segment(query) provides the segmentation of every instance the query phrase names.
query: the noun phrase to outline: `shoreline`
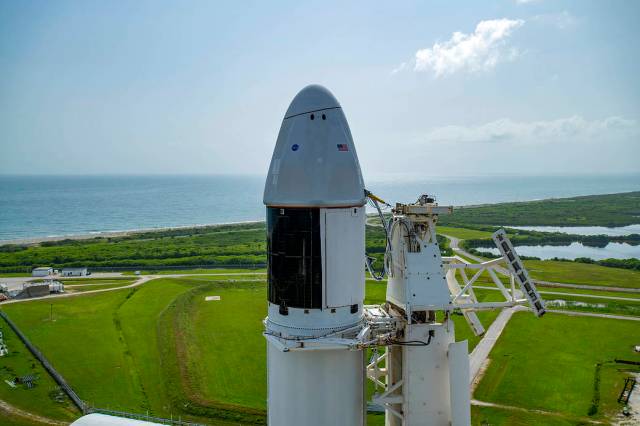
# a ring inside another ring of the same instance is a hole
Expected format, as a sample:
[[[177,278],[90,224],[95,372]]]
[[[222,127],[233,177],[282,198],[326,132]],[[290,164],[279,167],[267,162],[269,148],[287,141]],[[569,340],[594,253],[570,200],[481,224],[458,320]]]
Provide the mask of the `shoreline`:
[[[96,238],[109,238],[130,236],[141,233],[154,232],[158,232],[174,230],[206,228],[232,225],[253,224],[263,223],[265,221],[255,220],[243,221],[219,223],[192,225],[186,225],[152,228],[144,228],[127,230],[113,231],[100,231],[88,233],[71,234],[58,236],[30,237],[7,240],[0,240],[0,246],[9,245],[35,245],[44,242],[52,242],[66,240],[88,240]]]

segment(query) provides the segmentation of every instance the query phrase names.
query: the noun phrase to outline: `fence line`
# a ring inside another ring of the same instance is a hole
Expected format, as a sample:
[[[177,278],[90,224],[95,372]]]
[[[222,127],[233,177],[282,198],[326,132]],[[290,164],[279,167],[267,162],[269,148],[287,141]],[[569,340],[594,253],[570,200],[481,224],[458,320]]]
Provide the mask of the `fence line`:
[[[207,426],[203,424],[183,421],[180,418],[179,420],[156,417],[148,415],[131,413],[112,410],[96,408],[90,408],[89,411],[93,413],[96,413],[137,420],[170,425],[177,426]]]
[[[89,411],[87,405],[79,397],[60,374],[55,369],[44,356],[26,337],[12,320],[8,317],[4,311],[0,310],[0,315],[9,326],[16,334],[37,360],[38,359],[45,369],[68,396],[83,414],[85,414]]]

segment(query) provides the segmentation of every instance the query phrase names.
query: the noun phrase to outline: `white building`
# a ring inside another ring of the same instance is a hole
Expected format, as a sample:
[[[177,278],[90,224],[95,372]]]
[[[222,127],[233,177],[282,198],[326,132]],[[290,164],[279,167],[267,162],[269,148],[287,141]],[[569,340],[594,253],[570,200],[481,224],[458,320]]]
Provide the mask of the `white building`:
[[[49,267],[37,267],[32,270],[32,276],[35,277],[43,277],[48,276],[53,274],[53,268]]]
[[[63,268],[62,271],[61,275],[66,277],[75,276],[86,276],[88,275],[88,271],[86,267],[83,267],[79,268]]]

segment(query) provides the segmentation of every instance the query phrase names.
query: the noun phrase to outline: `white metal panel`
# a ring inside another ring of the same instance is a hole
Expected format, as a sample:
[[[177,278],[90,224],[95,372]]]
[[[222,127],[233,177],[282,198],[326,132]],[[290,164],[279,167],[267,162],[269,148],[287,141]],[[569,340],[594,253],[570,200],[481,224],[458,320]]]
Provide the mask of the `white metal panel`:
[[[323,278],[325,289],[325,306],[330,308],[357,304],[362,305],[364,298],[364,292],[365,274],[364,269],[365,233],[365,207],[353,207],[351,208],[329,209],[321,209],[321,222],[324,217]]]
[[[422,426],[426,424],[434,426],[450,426],[450,418],[449,364],[446,353],[449,344],[453,342],[453,323],[447,324],[414,324],[407,328],[408,334],[404,340],[411,340],[428,341],[429,330],[433,330],[434,334],[428,346],[403,346],[403,394],[405,401],[403,407],[405,418],[404,426]]]
[[[350,306],[339,307],[335,308],[335,312],[327,310],[294,308],[288,308],[288,315],[281,315],[279,312],[279,305],[268,303],[268,313],[267,322],[269,330],[284,334],[290,336],[311,336],[315,337],[322,336],[333,330],[338,330],[347,328],[355,325],[359,323],[362,317],[362,311],[355,313],[351,313]]]
[[[441,257],[438,245],[431,243],[423,245],[420,252],[414,253],[406,253],[407,275],[407,299],[412,306],[412,309],[425,308],[446,309],[450,301],[450,293],[446,279],[443,270]]]
[[[450,397],[451,403],[451,426],[469,426],[471,421],[470,406],[469,367],[468,344],[466,340],[460,342],[450,343],[448,352],[449,366]]]
[[[328,425],[359,426],[363,425],[363,394],[364,382],[363,351],[334,350],[297,352],[283,352],[268,342],[268,424],[280,426],[323,426]]]

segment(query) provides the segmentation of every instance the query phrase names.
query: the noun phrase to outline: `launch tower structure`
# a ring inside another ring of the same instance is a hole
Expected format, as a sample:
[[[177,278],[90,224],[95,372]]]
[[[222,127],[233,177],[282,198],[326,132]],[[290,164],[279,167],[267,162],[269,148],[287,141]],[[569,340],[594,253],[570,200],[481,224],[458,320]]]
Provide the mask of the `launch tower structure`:
[[[482,263],[471,263],[458,256],[443,257],[435,233],[439,215],[451,213],[452,207],[438,206],[433,196],[421,195],[414,204],[395,204],[390,220],[382,214],[379,199],[365,189],[351,133],[340,104],[327,89],[316,85],[306,87],[294,98],[285,115],[273,154],[265,187],[264,202],[267,207],[268,295],[268,317],[264,320],[267,343],[268,393],[268,423],[279,426],[364,425],[366,421],[365,380],[371,379],[377,389],[372,401],[385,409],[387,426],[470,425],[469,359],[467,341],[455,342],[453,315],[460,312],[477,335],[485,332],[476,315],[476,310],[512,307],[528,303],[537,316],[544,314],[544,303],[504,231],[500,230],[492,235],[502,257]],[[365,203],[370,200],[377,209],[386,240],[383,273],[371,270],[371,261],[365,254]],[[383,305],[364,306],[365,263],[377,280],[388,275],[386,301]],[[498,302],[479,302],[474,291],[474,284],[485,271],[505,299]]]

